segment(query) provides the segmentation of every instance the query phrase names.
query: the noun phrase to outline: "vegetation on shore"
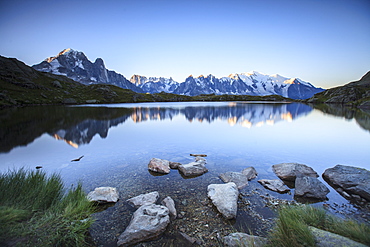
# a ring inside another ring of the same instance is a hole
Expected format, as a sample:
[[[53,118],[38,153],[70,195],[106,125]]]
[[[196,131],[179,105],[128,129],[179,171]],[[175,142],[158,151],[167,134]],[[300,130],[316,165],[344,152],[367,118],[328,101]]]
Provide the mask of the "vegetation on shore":
[[[272,230],[269,236],[269,242],[268,246],[280,247],[301,246],[315,246],[315,239],[309,227],[310,226],[330,232],[346,237],[366,245],[370,245],[370,227],[367,225],[362,223],[358,223],[352,220],[344,220],[329,214],[323,209],[316,208],[308,205],[301,205],[297,206],[283,206],[279,209],[275,227]]]
[[[47,176],[45,172],[39,170],[35,171],[29,171],[22,169],[6,172],[0,175],[0,246],[82,246],[87,245],[86,240],[86,234],[90,226],[93,222],[91,215],[94,211],[94,205],[86,199],[86,195],[82,189],[81,183],[67,192],[58,173]]]

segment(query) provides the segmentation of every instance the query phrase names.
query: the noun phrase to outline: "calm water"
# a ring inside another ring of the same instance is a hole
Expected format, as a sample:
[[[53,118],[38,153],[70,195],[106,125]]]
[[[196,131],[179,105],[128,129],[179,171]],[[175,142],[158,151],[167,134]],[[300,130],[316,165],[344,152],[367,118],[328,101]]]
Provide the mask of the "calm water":
[[[0,172],[5,172],[10,168],[28,167],[32,169],[41,165],[46,172],[59,172],[68,187],[82,180],[86,192],[100,186],[111,186],[119,188],[121,200],[114,206],[96,215],[98,220],[92,231],[96,244],[104,246],[114,242],[115,237],[128,225],[133,210],[124,203],[127,198],[143,193],[158,190],[162,198],[168,195],[175,199],[178,210],[183,212],[185,216],[176,227],[192,236],[202,238],[205,244],[210,243],[214,234],[211,230],[226,224],[232,227],[248,229],[263,235],[263,230],[255,226],[259,222],[250,214],[257,213],[266,218],[274,216],[262,207],[239,209],[237,220],[231,222],[221,219],[209,204],[206,194],[207,185],[211,183],[222,183],[218,176],[221,172],[232,171],[240,171],[249,166],[255,166],[259,176],[249,184],[242,192],[247,194],[255,190],[280,198],[293,200],[292,195],[282,195],[264,190],[256,181],[263,178],[276,178],[270,166],[285,162],[297,162],[310,166],[321,175],[325,169],[340,164],[362,167],[370,170],[370,114],[360,111],[353,111],[335,107],[316,110],[306,105],[294,103],[289,104],[224,102],[211,103],[191,102],[189,103],[154,103],[64,107],[34,107],[1,110],[0,121]],[[164,176],[152,176],[147,169],[147,163],[154,157],[182,163],[192,162],[191,153],[207,154],[207,165],[209,172],[197,178],[185,179],[175,170]],[[356,210],[353,206],[340,196],[327,185],[331,190],[326,203],[340,205]],[[171,231],[166,233],[164,238],[177,239]],[[83,155],[79,163],[70,161]],[[102,230],[110,233],[101,234]],[[205,232],[204,228],[212,228]]]

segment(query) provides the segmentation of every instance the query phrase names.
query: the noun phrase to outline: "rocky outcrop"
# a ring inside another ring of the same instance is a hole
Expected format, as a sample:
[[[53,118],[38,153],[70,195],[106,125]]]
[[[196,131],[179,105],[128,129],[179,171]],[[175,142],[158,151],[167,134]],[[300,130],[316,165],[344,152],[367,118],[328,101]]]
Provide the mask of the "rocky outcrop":
[[[148,166],[148,170],[152,171],[153,172],[164,174],[166,174],[170,173],[170,162],[167,160],[160,159],[156,158],[152,158],[149,163]]]
[[[209,171],[208,170],[206,167],[204,162],[199,162],[195,161],[187,164],[180,165],[179,164],[178,169],[182,174],[183,176],[188,177],[192,177],[201,175]]]
[[[133,245],[140,242],[150,240],[157,237],[165,231],[167,226],[170,221],[169,215],[169,211],[167,207],[153,204],[145,204],[136,210],[129,225],[125,230],[118,238],[117,246],[121,247]]]
[[[223,238],[223,240],[224,246],[229,247],[261,247],[266,245],[267,243],[267,239],[262,237],[250,235],[245,233],[236,232],[228,235]]]
[[[327,198],[326,196],[330,191],[321,181],[316,178],[312,177],[304,176],[306,177],[300,176],[296,178],[295,183],[295,196],[297,197],[301,197],[319,200],[326,200]]]
[[[282,164],[277,164],[272,166],[274,172],[280,179],[288,181],[294,182],[297,176],[301,176],[318,177],[318,175],[312,168],[308,166],[303,164],[293,163],[280,163]]]
[[[231,219],[236,218],[237,210],[237,203],[239,192],[237,187],[235,183],[231,182],[230,183],[222,184],[210,184],[208,187],[208,196],[216,207],[219,212],[227,219]]]
[[[225,173],[219,175],[219,176],[223,182],[227,183],[230,182],[234,182],[237,186],[238,189],[241,189],[247,186],[248,184],[248,180],[247,176],[239,172],[227,172]]]
[[[332,246],[339,247],[365,247],[366,245],[357,242],[343,236],[326,231],[310,226],[309,227],[309,228],[313,235],[315,239],[315,242],[316,246],[321,247],[334,247]]]
[[[175,206],[175,202],[174,201],[171,197],[167,196],[162,202],[162,206],[163,205],[168,208],[170,217],[172,221],[173,220],[176,219],[177,215],[177,211]]]
[[[139,195],[135,197],[128,199],[127,202],[132,206],[136,208],[137,208],[145,204],[152,204],[156,203],[159,197],[159,193],[156,191],[148,193]]]
[[[104,203],[117,202],[119,198],[119,194],[116,188],[110,187],[97,187],[99,188],[95,188],[94,191],[89,192],[87,196],[88,200],[100,203]]]
[[[266,188],[273,191],[281,193],[286,193],[290,191],[290,190],[281,180],[277,179],[272,180],[266,179],[262,179],[257,181]]]
[[[339,192],[342,196],[348,199],[353,199],[357,201],[370,201],[370,171],[360,168],[349,166],[339,165],[334,166],[336,167],[326,169],[322,176],[326,182]]]

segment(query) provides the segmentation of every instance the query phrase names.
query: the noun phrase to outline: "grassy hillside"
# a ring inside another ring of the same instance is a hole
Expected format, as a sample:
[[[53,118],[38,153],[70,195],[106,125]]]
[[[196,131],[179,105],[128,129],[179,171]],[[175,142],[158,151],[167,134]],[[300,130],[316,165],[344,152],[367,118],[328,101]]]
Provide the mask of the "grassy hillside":
[[[336,87],[314,95],[313,97],[304,101],[310,103],[318,103],[337,104],[341,104],[355,106],[365,108],[370,108],[370,71],[362,77],[359,81],[352,82],[340,87]]]

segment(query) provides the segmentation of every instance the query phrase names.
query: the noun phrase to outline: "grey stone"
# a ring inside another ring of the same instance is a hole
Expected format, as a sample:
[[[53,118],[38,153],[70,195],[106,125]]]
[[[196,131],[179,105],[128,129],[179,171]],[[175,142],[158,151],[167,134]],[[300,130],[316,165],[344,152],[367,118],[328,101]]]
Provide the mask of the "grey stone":
[[[178,170],[185,176],[187,177],[194,176],[198,176],[208,172],[208,169],[206,168],[204,163],[196,162],[191,162],[191,163],[178,166]]]
[[[345,237],[326,231],[313,227],[309,226],[309,228],[313,235],[315,239],[316,246],[321,247],[334,247],[332,246],[339,247],[366,247],[366,245],[357,242]]]
[[[148,166],[148,170],[159,173],[166,174],[170,173],[170,164],[168,160],[165,160],[156,158],[152,158],[149,163]]]
[[[303,164],[293,163],[280,163],[282,164],[277,164],[272,166],[274,172],[280,179],[294,182],[297,176],[301,175],[304,176],[314,177],[318,177],[318,175],[312,168],[308,166]]]
[[[248,180],[247,176],[239,172],[228,172],[224,173],[219,175],[219,176],[223,182],[227,183],[229,182],[233,182],[237,185],[238,189],[241,189],[248,185]]]
[[[303,177],[297,177],[295,181],[295,196],[309,198],[321,200],[323,200],[327,199],[326,196],[330,191],[321,181],[316,178],[312,177],[308,177],[307,176]]]
[[[237,233],[232,233],[224,237],[223,240],[224,245],[228,247],[261,247],[267,244],[267,239],[262,237],[250,235],[245,233],[235,232]]]
[[[237,203],[239,192],[235,183],[231,182],[224,184],[210,184],[208,187],[208,196],[221,214],[227,219],[231,219],[236,218],[237,212]]]
[[[243,169],[242,174],[244,174],[246,177],[247,175],[248,180],[254,179],[257,175],[258,175],[256,169],[253,167],[250,167]]]
[[[104,203],[117,202],[119,198],[119,194],[116,188],[110,187],[97,187],[92,191],[88,193],[87,198],[90,201],[94,201],[100,203]]]
[[[169,210],[170,217],[172,220],[176,219],[177,215],[177,213],[174,200],[170,197],[168,196],[162,201],[162,205],[166,206]]]
[[[326,182],[339,192],[342,196],[349,197],[347,196],[357,195],[363,198],[368,201],[370,201],[370,171],[366,170],[366,169],[349,166],[339,165],[334,166],[336,167],[326,169],[322,176]]]
[[[178,165],[179,166],[183,164],[177,162],[173,162],[169,161],[169,165],[171,169],[178,169]]]
[[[165,231],[167,226],[170,222],[169,215],[169,211],[167,207],[153,204],[145,204],[136,210],[129,225],[125,230],[118,238],[117,246],[121,247],[133,245],[140,242],[150,240],[157,237]]]
[[[290,191],[290,190],[281,180],[277,179],[272,180],[266,179],[262,179],[257,181],[266,188],[276,192],[282,193],[286,193]]]
[[[148,193],[144,194],[141,194],[135,197],[128,199],[127,202],[132,206],[136,208],[137,208],[145,204],[152,204],[156,203],[159,197],[159,193],[156,191]]]

